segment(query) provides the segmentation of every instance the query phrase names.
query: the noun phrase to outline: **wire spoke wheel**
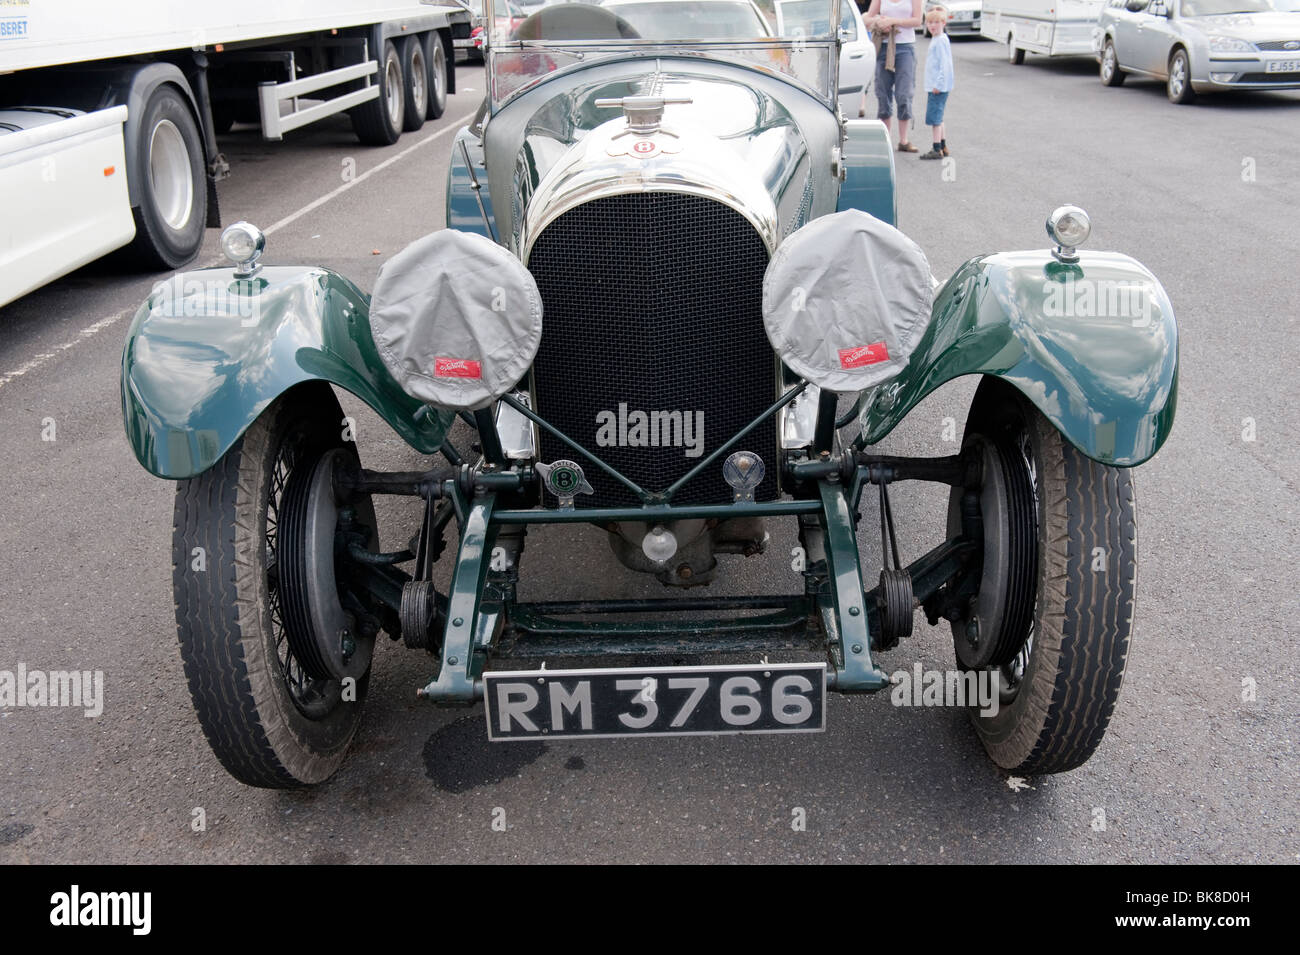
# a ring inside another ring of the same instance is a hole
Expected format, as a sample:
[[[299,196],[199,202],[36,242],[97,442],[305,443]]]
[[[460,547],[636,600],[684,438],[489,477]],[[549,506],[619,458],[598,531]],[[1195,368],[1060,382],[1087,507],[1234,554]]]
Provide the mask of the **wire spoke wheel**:
[[[295,389],[277,400],[209,470],[178,484],[173,541],[173,581],[182,658],[198,719],[215,754],[230,773],[249,785],[290,789],[323,781],[341,765],[359,722],[367,685],[372,641],[348,636],[355,646],[340,665],[338,629],[323,629],[318,622],[343,620],[342,591],[333,570],[335,528],[333,497],[322,498],[321,487],[332,486],[330,469],[338,458],[356,460],[355,446],[341,440],[341,411],[329,386],[315,384]],[[375,544],[373,509],[366,498],[351,504]]]
[[[340,698],[340,683],[335,680],[310,676],[296,654],[285,623],[281,604],[282,590],[279,560],[279,540],[280,512],[283,505],[288,477],[304,455],[301,443],[286,441],[278,451],[272,474],[272,486],[268,497],[265,542],[267,558],[267,591],[268,611],[274,636],[276,660],[285,687],[295,706],[309,719],[319,719],[327,714]]]

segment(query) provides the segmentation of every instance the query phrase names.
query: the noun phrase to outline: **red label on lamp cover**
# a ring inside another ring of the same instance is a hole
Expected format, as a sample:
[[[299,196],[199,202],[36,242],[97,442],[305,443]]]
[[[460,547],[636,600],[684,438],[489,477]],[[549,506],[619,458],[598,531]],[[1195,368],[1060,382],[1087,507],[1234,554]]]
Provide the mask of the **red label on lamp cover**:
[[[466,378],[481,379],[481,362],[474,360],[438,357],[435,360],[434,373],[435,377],[454,378]]]
[[[841,367],[845,369],[857,368],[890,360],[885,341],[868,344],[839,350],[839,356]]]

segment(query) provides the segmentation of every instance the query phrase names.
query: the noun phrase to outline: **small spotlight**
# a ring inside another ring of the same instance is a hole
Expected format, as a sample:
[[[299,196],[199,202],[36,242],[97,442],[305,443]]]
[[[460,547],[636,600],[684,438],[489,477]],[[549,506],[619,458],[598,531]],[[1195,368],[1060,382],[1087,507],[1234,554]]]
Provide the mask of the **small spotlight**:
[[[1047,220],[1046,226],[1048,234],[1057,245],[1052,254],[1061,262],[1078,262],[1077,250],[1090,236],[1090,220],[1085,210],[1073,205],[1064,205],[1054,210]]]
[[[262,268],[257,263],[265,248],[265,236],[257,227],[242,220],[224,229],[220,240],[223,253],[236,266],[235,273],[236,278],[245,279],[250,278]]]

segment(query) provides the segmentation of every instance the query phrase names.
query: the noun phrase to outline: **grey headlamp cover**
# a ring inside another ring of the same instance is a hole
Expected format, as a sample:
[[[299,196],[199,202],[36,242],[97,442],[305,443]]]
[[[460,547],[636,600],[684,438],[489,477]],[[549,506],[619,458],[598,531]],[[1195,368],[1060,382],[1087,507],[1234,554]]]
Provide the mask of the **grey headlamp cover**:
[[[532,275],[512,253],[481,235],[446,228],[417,240],[384,264],[377,279],[370,310],[371,332],[381,359],[400,386],[411,396],[437,407],[470,410],[484,407],[511,390],[526,375],[539,347],[542,328],[542,299]]]
[[[764,323],[771,344],[791,370],[820,387],[836,393],[856,393],[895,377],[903,368],[930,321],[933,295],[929,265],[920,247],[896,228],[862,211],[848,210],[817,218],[796,231],[779,246],[768,265],[763,284]]]

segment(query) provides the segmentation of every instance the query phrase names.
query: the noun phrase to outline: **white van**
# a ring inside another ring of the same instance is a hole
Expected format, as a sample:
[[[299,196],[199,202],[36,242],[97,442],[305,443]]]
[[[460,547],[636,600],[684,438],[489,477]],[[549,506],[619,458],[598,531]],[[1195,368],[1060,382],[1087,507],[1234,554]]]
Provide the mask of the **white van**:
[[[1023,63],[1026,51],[1051,56],[1093,56],[1092,31],[1099,18],[1105,0],[984,0],[980,35],[1008,45],[1008,61],[1014,64]]]

